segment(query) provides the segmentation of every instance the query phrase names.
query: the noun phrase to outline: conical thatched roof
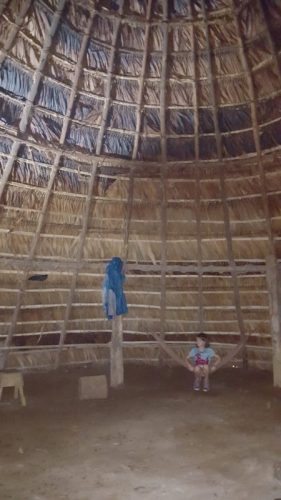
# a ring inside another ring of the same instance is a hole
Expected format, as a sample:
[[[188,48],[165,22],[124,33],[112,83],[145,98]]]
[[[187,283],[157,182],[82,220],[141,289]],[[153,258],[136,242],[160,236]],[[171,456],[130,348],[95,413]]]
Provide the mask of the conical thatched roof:
[[[127,292],[130,311],[124,322],[125,352],[128,359],[155,360],[159,354],[149,334],[155,330],[180,347],[200,330],[209,331],[222,350],[247,336],[249,360],[263,363],[270,359],[271,340],[265,267],[266,255],[275,254],[281,258],[281,172],[280,168],[281,120],[281,4],[276,0],[1,0],[0,5],[0,192],[1,203],[0,238],[0,339],[9,350],[8,366],[48,365],[57,363],[56,351],[62,352],[61,363],[78,362],[107,357],[107,347],[102,344],[109,336],[111,326],[103,317],[100,290],[105,261],[118,254],[128,262]],[[44,275],[41,282],[30,279],[33,275]],[[30,345],[30,351],[13,354]]]

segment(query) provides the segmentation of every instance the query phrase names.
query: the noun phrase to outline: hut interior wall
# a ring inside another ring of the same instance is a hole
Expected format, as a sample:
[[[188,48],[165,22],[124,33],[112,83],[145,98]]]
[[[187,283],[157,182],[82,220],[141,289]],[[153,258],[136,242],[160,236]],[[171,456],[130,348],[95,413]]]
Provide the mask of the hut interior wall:
[[[200,267],[197,258],[197,249],[195,183],[193,179],[167,179],[167,251],[165,331],[166,339],[174,344],[193,341],[194,334],[202,330],[209,333],[221,352],[239,341],[240,334],[233,296],[233,285],[227,253],[222,206],[217,178],[200,179],[200,212],[202,259]],[[39,352],[42,359],[42,350],[58,348],[71,286],[75,258],[83,223],[83,211],[86,195],[81,195],[81,200],[60,192],[59,196],[54,192],[52,199],[55,215],[55,222],[47,221],[40,236],[34,261],[29,264],[29,276],[42,273],[48,275],[47,281],[38,282],[27,280],[11,347],[13,352],[18,348],[22,353],[27,349]],[[124,319],[125,359],[152,360],[158,354],[151,332],[161,332],[161,197],[160,192],[161,178],[135,178],[128,247],[128,265],[126,289],[130,313]],[[94,345],[110,342],[111,324],[104,319],[101,301],[101,287],[105,261],[113,255],[123,255],[126,208],[128,200],[128,178],[109,178],[97,177],[98,186],[103,178],[112,183],[101,197],[97,189],[93,196],[95,200],[83,248],[83,269],[79,270],[65,336],[65,344],[70,347],[93,344],[92,349],[100,349]],[[235,259],[237,269],[243,319],[247,336],[247,348],[250,363],[257,363],[265,357],[268,363],[271,341],[265,261],[270,250],[257,175],[252,175],[246,181],[237,175],[227,181],[235,193],[229,192],[227,201],[229,208]],[[34,221],[29,219],[28,208],[30,198],[25,199],[27,206],[17,212],[16,199],[7,197],[5,207],[11,216],[2,218],[1,233],[1,257],[4,262],[1,268],[1,286],[0,329],[1,341],[5,342],[10,324],[34,232]],[[281,174],[271,169],[267,176],[274,179],[269,196],[275,228],[276,247],[280,241],[281,215],[277,205],[274,213],[274,198],[281,187]],[[38,218],[42,205],[35,203],[33,207]],[[37,187],[26,189],[36,199]],[[203,316],[200,326],[199,310],[200,302]],[[65,222],[73,213],[75,218]],[[149,355],[142,355],[147,348]]]
[[[18,2],[14,0],[0,4],[0,343],[11,367],[56,366],[58,349],[61,364],[107,359],[111,325],[104,317],[101,302],[101,287],[105,262],[116,254],[127,260],[127,293],[129,312],[123,322],[125,360],[155,362],[160,354],[150,333],[160,333],[180,352],[194,340],[194,335],[203,330],[210,334],[216,347],[222,353],[240,340],[242,322],[246,337],[249,363],[268,364],[271,354],[271,334],[266,277],[266,258],[272,253],[281,261],[281,154],[281,46],[280,41],[281,11],[276,2],[231,0],[162,2],[115,1],[106,10],[102,1],[38,0]],[[46,281],[31,281],[30,277],[37,274],[47,275]]]

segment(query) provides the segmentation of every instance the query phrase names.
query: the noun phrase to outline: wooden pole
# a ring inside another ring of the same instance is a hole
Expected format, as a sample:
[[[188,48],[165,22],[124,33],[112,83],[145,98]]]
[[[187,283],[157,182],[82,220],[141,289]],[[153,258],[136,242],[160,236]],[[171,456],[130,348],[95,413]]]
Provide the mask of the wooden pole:
[[[47,187],[44,198],[42,209],[39,215],[36,229],[33,238],[27,259],[26,266],[23,270],[23,274],[21,278],[21,284],[17,294],[17,299],[8,333],[6,340],[6,346],[11,345],[13,334],[15,330],[21,308],[23,297],[26,287],[29,272],[32,267],[34,258],[42,229],[44,225],[50,200],[52,195],[52,190],[59,167],[62,154],[58,151],[55,156]],[[60,144],[64,144],[77,91],[79,79],[82,69],[83,62],[89,39],[95,13],[94,10],[90,16],[85,34],[83,36],[82,42],[74,75],[73,84],[67,106],[66,114],[63,119],[63,124],[60,139]],[[43,70],[46,59],[46,50],[51,47],[51,42],[54,37],[55,29],[58,25],[62,14],[65,2],[61,1],[58,12],[54,17],[50,30],[52,36],[47,35],[42,52],[41,58],[43,62],[40,67]],[[15,161],[20,143],[14,142],[13,147],[15,150],[11,157]],[[0,185],[0,198],[4,188],[5,187]],[[35,89],[32,95],[36,95]],[[6,351],[6,358],[8,355],[8,351]]]
[[[96,150],[96,154],[100,155],[102,151],[103,140],[104,138],[111,101],[111,96],[114,64],[117,51],[118,40],[121,23],[121,18],[123,14],[124,5],[124,1],[121,0],[119,7],[119,18],[116,20],[113,35],[112,45],[110,55],[108,67],[108,73],[105,91],[104,102],[100,128],[98,134]],[[112,336],[110,348],[110,383],[111,387],[118,387],[124,383],[123,347],[122,345],[123,341],[122,316],[118,316],[112,320]],[[129,240],[129,230],[132,206],[134,182],[134,173],[131,169],[126,222],[124,240],[125,252],[127,255]]]
[[[162,59],[162,65],[160,87],[160,120],[161,142],[161,156],[162,164],[160,176],[161,218],[160,222],[161,242],[161,271],[160,322],[160,334],[162,339],[164,340],[166,327],[166,283],[167,261],[167,164],[166,122],[167,87],[167,75],[168,71],[167,64],[169,36],[168,25],[168,0],[164,0],[163,5],[163,19],[162,32],[163,36]],[[161,355],[161,351],[159,361],[162,362]]]
[[[23,137],[26,133],[31,113],[42,77],[51,44],[57,29],[65,6],[66,0],[60,0],[56,10],[53,15],[52,21],[49,29],[45,37],[38,65],[33,75],[33,82],[24,105],[23,111],[21,117],[18,127],[18,136]],[[18,154],[19,149],[22,142],[19,140],[14,140],[12,148],[1,177],[0,186],[0,199],[1,201],[4,190],[9,178],[16,159]],[[30,6],[30,2],[27,2],[18,20],[18,26],[14,26],[14,30],[10,33],[11,39],[10,44],[13,45],[14,38],[24,19]],[[1,65],[6,56],[5,50],[0,57],[0,63]]]
[[[79,262],[73,258],[66,261],[62,258],[57,257],[56,259],[48,258],[38,258],[32,262],[32,273],[49,273],[62,272],[71,274],[73,270],[77,269],[84,274],[89,275],[95,274],[98,275],[102,274],[102,267],[104,263],[103,259],[95,262],[83,260]],[[181,265],[177,264],[167,264],[167,273],[193,274],[203,273],[201,274],[219,274],[227,277],[231,272],[231,265],[222,265],[220,261],[212,264],[203,264],[199,269],[197,264],[189,264],[188,262]],[[1,257],[0,262],[0,271],[6,271],[8,269],[12,271],[23,271],[29,269],[29,261],[18,258],[9,258]],[[264,262],[253,264],[247,262],[245,263],[236,263],[236,269],[237,275],[243,275],[247,274],[256,275],[265,275],[265,266]],[[146,276],[152,277],[161,270],[161,263],[150,264],[142,263],[133,263],[128,265],[128,270],[131,272],[145,273]]]
[[[266,222],[266,230],[268,237],[270,251],[273,255],[275,252],[275,245],[272,227],[272,223],[267,192],[266,179],[260,139],[260,133],[258,121],[257,108],[256,102],[257,102],[253,77],[247,54],[248,52],[244,41],[240,18],[237,13],[235,2],[236,1],[232,0],[233,8],[233,19],[236,27],[239,51],[245,74],[247,80],[250,98],[250,102],[251,116],[253,128],[253,134],[257,156],[257,163],[260,180],[261,194]]]
[[[139,89],[136,110],[136,128],[132,158],[134,161],[137,159],[139,144],[141,128],[144,88],[145,77],[148,57],[150,26],[150,22],[152,0],[148,0],[146,17],[146,21],[144,43],[144,52],[139,82]],[[125,264],[127,263],[129,251],[129,238],[131,218],[132,216],[134,192],[134,181],[135,169],[134,165],[130,167],[129,184],[127,206],[125,225],[124,242],[124,258]]]
[[[246,335],[244,322],[241,305],[239,285],[237,277],[236,264],[233,249],[232,236],[228,204],[227,199],[224,168],[221,166],[219,172],[219,176],[224,222],[226,240],[228,257],[231,271],[233,288],[234,302],[236,310],[237,320],[243,347],[243,367],[248,368],[247,348],[246,341],[247,336]],[[208,24],[208,18],[206,9],[205,0],[201,0],[202,9],[205,28],[207,49],[207,56],[209,72],[208,73],[208,79],[213,107],[213,116],[215,132],[217,152],[219,162],[221,163],[223,159],[222,139],[219,125],[218,114],[218,108],[213,73],[211,47]]]
[[[133,161],[137,159],[141,128],[141,122],[143,106],[143,102],[144,88],[145,78],[147,63],[149,52],[150,23],[152,0],[148,0],[147,7],[145,31],[144,42],[143,56],[142,65],[139,82],[139,89],[136,110],[136,128],[134,141],[134,145],[132,157]]]
[[[20,10],[15,20],[12,24],[11,28],[6,39],[3,47],[0,52],[0,64],[1,66],[11,49],[12,48],[19,31],[26,20],[27,15],[31,5],[31,0],[27,0],[23,2],[20,7]],[[8,3],[8,0],[4,0],[3,2],[0,2],[0,16],[3,13]]]
[[[277,71],[280,83],[281,83],[281,65],[278,54],[278,51],[274,37],[272,35],[269,22],[268,16],[266,13],[264,4],[261,0],[257,0],[257,6],[260,13],[263,19],[263,23],[266,29],[267,39],[269,43],[271,51],[271,56],[275,67]]]
[[[161,339],[161,337],[153,332],[150,332],[155,339],[158,343],[162,350],[167,354],[179,365],[189,369],[186,359],[178,355],[166,342]],[[223,367],[227,365],[243,350],[244,346],[244,339],[240,339],[240,342],[223,357],[220,362],[213,370],[214,372]]]
[[[124,374],[123,351],[123,329],[122,316],[116,316],[112,321],[112,335],[110,347],[110,386],[114,388],[119,387],[124,384]]]
[[[69,293],[68,300],[62,325],[60,336],[57,360],[56,361],[56,366],[57,368],[60,362],[60,357],[64,344],[67,331],[68,323],[71,315],[72,305],[74,301],[74,297],[79,273],[79,263],[82,261],[84,248],[91,212],[92,205],[93,201],[92,199],[93,191],[95,185],[97,168],[98,167],[97,162],[95,162],[92,171],[91,176],[89,180],[88,191],[85,203],[84,212],[83,223],[79,239],[76,258],[78,265],[77,269],[73,273],[71,281],[71,287]]]
[[[194,144],[195,156],[196,178],[195,200],[196,228],[197,235],[198,273],[198,324],[199,332],[204,332],[204,319],[203,296],[203,287],[202,266],[203,260],[202,255],[202,239],[201,216],[201,202],[200,179],[200,173],[198,165],[200,153],[199,140],[199,111],[198,88],[197,59],[196,55],[197,53],[196,38],[194,22],[193,6],[191,1],[190,7],[192,19],[191,28],[191,44],[193,55],[193,93],[194,101],[193,99],[194,109],[194,135],[195,139]]]
[[[39,64],[34,73],[33,78],[33,82],[26,101],[18,128],[19,135],[25,134],[27,129],[32,110],[41,80],[47,59],[48,54],[62,15],[65,6],[66,0],[60,0],[57,8],[55,12],[49,29],[46,34],[40,56]],[[7,336],[5,342],[5,348],[11,345],[12,339],[20,312],[22,300],[27,278],[28,268],[22,275],[20,288],[17,293],[16,302]],[[11,154],[6,164],[0,183],[0,201],[2,196],[16,159],[21,143],[20,141],[14,141],[11,151]],[[29,264],[31,264],[40,235],[40,231],[44,216],[47,209],[46,200],[48,197],[48,192],[51,188],[51,183],[53,178],[52,173],[48,183],[47,193],[44,202],[42,212],[39,217],[38,227],[40,228],[35,234],[33,242],[29,253],[28,260]],[[23,22],[22,16],[26,15],[30,4],[27,1],[25,10],[22,11],[20,21],[18,22]],[[5,352],[5,364],[9,353],[7,349]],[[1,65],[1,57],[0,60]]]
[[[118,167],[122,175],[126,168],[132,164],[132,158],[109,157],[104,154],[78,152],[74,149],[65,149],[59,142],[56,146],[56,151],[61,153],[65,158],[75,160],[81,165],[80,172],[87,176],[89,172],[85,172],[83,164],[87,165],[91,165],[95,159],[107,167]],[[218,169],[224,166],[228,168],[235,167],[236,171],[235,178],[238,179],[238,174],[243,178],[249,178],[249,170],[256,165],[254,156],[250,156],[247,152],[239,156],[239,163],[236,158],[228,159],[222,158],[221,164],[213,161],[215,160],[204,160],[200,159],[198,166],[203,169],[201,179],[211,179],[217,176]],[[156,175],[150,170],[162,166],[161,158],[160,160],[138,160],[137,164],[139,168],[140,178],[154,179]],[[176,161],[172,160],[167,161],[167,166],[171,166],[175,169],[185,167],[185,178],[194,178],[194,159],[192,160],[180,160]],[[40,145],[40,151],[48,153],[54,153],[54,147],[46,142]],[[11,131],[3,128],[0,135],[15,142],[15,137]],[[272,165],[270,159],[273,155],[265,155],[263,158],[263,166]],[[24,140],[25,146],[36,147],[34,140],[27,137]],[[272,150],[274,153],[274,158],[277,163],[280,159],[280,149],[277,147]],[[12,151],[8,154],[1,153],[0,156],[4,156],[9,159],[12,155]],[[242,176],[242,163],[246,173]],[[127,103],[122,101],[122,105],[133,106]],[[180,177],[178,180],[174,178],[174,182],[181,182]],[[212,167],[209,172],[205,167]],[[170,106],[170,109],[178,109],[175,107]],[[43,162],[37,162],[39,166]],[[65,167],[63,170],[68,171]],[[46,168],[50,168],[49,164]]]
[[[124,5],[124,0],[121,0],[119,7],[119,17],[116,19],[113,33],[112,42],[108,66],[108,73],[105,88],[105,92],[103,109],[102,114],[100,127],[97,138],[96,151],[96,155],[100,155],[102,151],[103,142],[106,129],[107,125],[108,116],[111,102],[111,92],[113,87],[112,83],[114,78],[113,73],[115,60],[117,49],[119,32],[121,24],[121,18],[123,14]]]
[[[267,258],[267,281],[269,297],[269,308],[271,325],[273,356],[273,383],[275,387],[281,388],[281,284],[280,286],[281,273],[275,256],[271,254]]]

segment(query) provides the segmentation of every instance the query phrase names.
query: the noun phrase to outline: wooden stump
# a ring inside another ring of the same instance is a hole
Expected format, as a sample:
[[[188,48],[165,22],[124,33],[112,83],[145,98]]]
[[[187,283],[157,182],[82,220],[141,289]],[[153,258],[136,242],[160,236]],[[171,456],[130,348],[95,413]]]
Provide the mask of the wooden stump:
[[[267,259],[267,281],[269,296],[269,305],[273,353],[273,382],[275,387],[281,388],[281,292],[280,281],[281,275],[276,258],[271,254]]]
[[[79,382],[79,400],[88,399],[106,399],[108,396],[108,388],[106,376],[102,375],[100,376],[90,376],[80,377]]]

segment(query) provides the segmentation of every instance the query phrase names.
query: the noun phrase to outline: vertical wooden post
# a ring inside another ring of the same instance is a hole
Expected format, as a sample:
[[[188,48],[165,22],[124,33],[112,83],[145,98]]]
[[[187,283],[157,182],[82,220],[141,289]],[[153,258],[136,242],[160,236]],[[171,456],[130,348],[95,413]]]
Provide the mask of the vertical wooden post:
[[[198,268],[198,327],[199,333],[204,331],[204,319],[203,296],[203,271],[202,267],[203,263],[202,250],[202,240],[201,217],[201,203],[200,180],[200,176],[199,165],[198,167],[200,153],[199,138],[199,111],[198,88],[197,53],[196,37],[194,19],[194,12],[192,2],[190,4],[190,11],[192,20],[191,25],[191,45],[193,56],[193,89],[194,121],[194,139],[195,161],[194,163],[196,171],[195,176],[196,181],[195,198],[194,200],[195,204],[196,226],[197,240]]]
[[[281,274],[278,267],[278,263],[274,255],[269,255],[267,258],[267,283],[269,295],[269,302],[270,320],[272,337],[273,357],[273,383],[275,387],[281,388],[281,287],[280,282]]]
[[[18,135],[20,136],[26,133],[33,106],[43,74],[50,48],[61,19],[66,2],[66,0],[60,0],[56,10],[53,15],[52,21],[48,31],[46,33],[41,51],[38,65],[33,75],[33,82],[28,94],[20,121],[18,127]],[[27,261],[27,266],[23,272],[20,285],[16,297],[16,302],[6,338],[4,347],[9,348],[12,342],[12,338],[15,331],[21,308],[22,301],[29,270],[31,266],[45,218],[49,199],[51,194],[51,190],[56,173],[55,167],[53,165],[44,200],[41,214],[39,216],[37,228],[32,242]],[[19,140],[15,140],[12,146],[11,151],[0,181],[0,201],[3,194],[17,157],[20,146],[23,143]],[[11,46],[6,45],[6,50],[10,50],[17,34],[24,21],[31,3],[30,1],[24,3],[23,8],[17,19],[16,24],[10,34],[11,40],[6,42]],[[5,366],[9,353],[9,349],[6,349],[3,353],[4,360],[2,362]],[[0,66],[7,55],[6,54],[5,49],[0,56]]]
[[[123,329],[122,316],[116,316],[112,321],[112,335],[110,349],[110,383],[111,387],[120,387],[124,382],[124,374],[123,351]]]
[[[166,284],[167,262],[167,152],[166,129],[166,116],[167,94],[167,88],[168,60],[167,56],[168,52],[169,37],[168,20],[168,0],[163,0],[163,23],[161,27],[163,36],[162,55],[162,64],[160,86],[160,121],[161,143],[161,163],[162,161],[160,176],[161,210],[160,228],[161,234],[161,280],[160,313],[160,335],[162,340],[165,340],[166,323]],[[160,349],[159,356],[159,362],[161,365],[163,361],[162,352]]]
[[[219,172],[219,177],[221,193],[221,198],[223,211],[226,240],[228,259],[230,267],[232,279],[234,302],[236,310],[237,320],[241,339],[244,344],[242,356],[243,358],[243,367],[248,368],[248,362],[246,341],[247,339],[242,311],[240,293],[236,265],[233,248],[229,209],[226,190],[224,165],[221,165]],[[213,116],[217,150],[219,162],[223,162],[223,153],[221,132],[219,127],[218,108],[216,93],[215,80],[213,75],[212,58],[212,54],[209,31],[208,18],[206,9],[205,0],[201,0],[202,11],[205,28],[207,51],[207,57],[209,70],[208,75],[208,80],[210,87],[210,91],[213,107]]]

